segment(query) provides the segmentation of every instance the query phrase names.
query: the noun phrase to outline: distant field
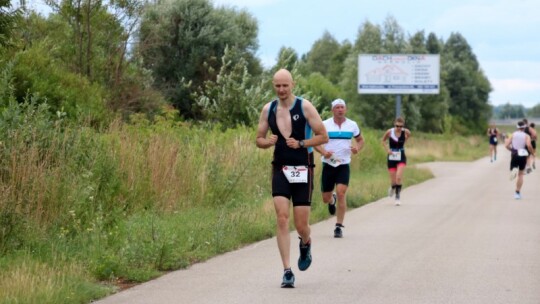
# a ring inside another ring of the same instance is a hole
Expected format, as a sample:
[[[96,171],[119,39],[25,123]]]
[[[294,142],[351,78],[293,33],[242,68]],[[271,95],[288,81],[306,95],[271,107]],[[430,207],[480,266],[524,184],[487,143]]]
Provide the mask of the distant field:
[[[497,126],[515,126],[516,124],[520,119],[492,119],[491,121],[490,119],[490,124],[494,124]],[[534,118],[527,118],[529,122],[533,122],[536,124],[540,123],[540,117],[536,117]]]

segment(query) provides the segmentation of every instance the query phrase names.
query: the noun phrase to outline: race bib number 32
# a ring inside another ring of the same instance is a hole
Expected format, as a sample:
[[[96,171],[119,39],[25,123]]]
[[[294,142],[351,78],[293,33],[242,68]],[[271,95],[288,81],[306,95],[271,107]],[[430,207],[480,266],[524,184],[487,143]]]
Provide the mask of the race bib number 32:
[[[308,181],[308,166],[283,166],[282,170],[289,182],[290,183],[307,183]]]

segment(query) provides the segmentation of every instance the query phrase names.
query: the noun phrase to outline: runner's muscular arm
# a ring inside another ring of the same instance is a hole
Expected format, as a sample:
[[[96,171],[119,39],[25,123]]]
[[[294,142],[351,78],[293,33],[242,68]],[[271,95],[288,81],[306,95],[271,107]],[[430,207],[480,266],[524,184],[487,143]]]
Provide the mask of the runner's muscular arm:
[[[512,139],[512,134],[506,138],[505,143],[505,147],[507,150],[512,151],[511,143]]]
[[[383,136],[381,141],[382,143],[382,145],[385,150],[387,154],[391,154],[391,151],[387,145],[390,132],[390,128],[389,130],[387,130]]]
[[[258,148],[267,149],[274,145],[277,141],[277,135],[272,134],[268,139],[267,135],[269,128],[268,119],[268,114],[270,103],[267,103],[262,109],[258,125],[256,139],[256,144]]]
[[[527,134],[526,141],[526,145],[528,150],[531,155],[534,155],[534,150],[532,146],[531,139],[532,138],[528,135]]]
[[[360,132],[359,136],[355,137],[356,145],[353,145],[352,149],[351,147],[351,150],[353,154],[357,154],[359,151],[363,149],[364,145],[364,139],[362,134]]]
[[[324,155],[326,152],[324,148],[324,145],[320,145],[312,147],[319,153],[322,155]]]
[[[409,129],[404,129],[405,135],[405,140],[407,140],[411,137],[411,133]]]
[[[332,158],[331,157],[334,152],[325,150],[325,145],[321,145],[317,146],[312,147],[323,156],[324,156],[325,160],[326,159]]]
[[[531,133],[530,138],[531,136],[531,141],[533,140],[537,140],[537,133],[535,129],[531,128],[529,128],[529,132]]]

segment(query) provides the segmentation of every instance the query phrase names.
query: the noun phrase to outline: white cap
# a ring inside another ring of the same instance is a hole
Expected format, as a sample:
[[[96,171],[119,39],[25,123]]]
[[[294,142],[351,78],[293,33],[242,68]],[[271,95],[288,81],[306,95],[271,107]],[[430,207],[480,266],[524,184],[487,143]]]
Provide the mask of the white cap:
[[[341,99],[337,99],[333,101],[332,104],[332,110],[335,106],[340,105],[346,106],[346,104],[344,100]]]

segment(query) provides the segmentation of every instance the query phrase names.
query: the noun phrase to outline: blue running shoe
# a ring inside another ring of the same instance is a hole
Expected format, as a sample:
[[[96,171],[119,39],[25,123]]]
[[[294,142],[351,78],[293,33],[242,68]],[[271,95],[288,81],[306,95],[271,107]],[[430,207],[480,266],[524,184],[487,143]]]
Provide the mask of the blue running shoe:
[[[337,238],[341,238],[343,237],[343,233],[341,227],[343,226],[336,226],[334,232],[334,237]]]
[[[293,273],[290,269],[286,269],[283,276],[283,282],[282,280],[281,288],[294,288],[295,277]]]
[[[308,244],[303,244],[301,237],[299,246],[300,250],[300,256],[298,260],[298,266],[299,270],[304,271],[308,269],[311,264],[312,260],[311,251],[311,242]]]

